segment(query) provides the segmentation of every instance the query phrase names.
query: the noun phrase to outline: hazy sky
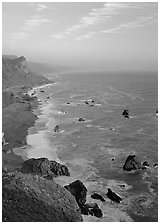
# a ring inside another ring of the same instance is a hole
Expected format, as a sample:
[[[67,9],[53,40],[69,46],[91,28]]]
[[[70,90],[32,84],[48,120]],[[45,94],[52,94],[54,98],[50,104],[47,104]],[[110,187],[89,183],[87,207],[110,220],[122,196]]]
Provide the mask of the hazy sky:
[[[126,70],[157,70],[158,44],[158,3],[130,2],[118,3],[112,2],[80,2],[74,3],[52,2],[48,3],[44,2],[9,3],[3,3],[3,27],[2,25],[3,34],[2,45],[4,54],[9,54],[24,55],[28,59],[36,61],[42,61],[54,64],[63,65],[79,66],[85,69],[86,67],[99,69]]]

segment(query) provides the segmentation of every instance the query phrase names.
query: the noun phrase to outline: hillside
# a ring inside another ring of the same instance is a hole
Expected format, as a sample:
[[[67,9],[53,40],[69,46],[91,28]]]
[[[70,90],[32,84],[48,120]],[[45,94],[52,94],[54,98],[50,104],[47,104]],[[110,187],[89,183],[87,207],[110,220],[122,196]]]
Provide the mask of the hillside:
[[[23,56],[19,57],[2,56],[2,88],[4,89],[10,87],[23,85],[28,86],[32,86],[44,84],[50,82],[46,78],[39,75],[34,72],[31,72],[28,67],[26,59]]]
[[[19,172],[12,173],[3,173],[3,206],[2,210],[3,218],[2,216],[3,222],[81,222],[82,218],[79,207],[76,202],[74,197],[65,189],[61,186],[55,183],[54,180],[47,180],[38,176],[35,176],[27,174],[22,174]]]

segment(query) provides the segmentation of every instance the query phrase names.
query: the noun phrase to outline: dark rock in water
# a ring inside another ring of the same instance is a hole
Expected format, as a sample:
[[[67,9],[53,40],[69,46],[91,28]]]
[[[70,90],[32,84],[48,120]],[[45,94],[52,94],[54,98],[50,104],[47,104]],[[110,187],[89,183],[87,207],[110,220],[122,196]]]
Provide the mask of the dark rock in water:
[[[119,186],[122,188],[125,188],[125,185],[123,184]]]
[[[48,95],[47,99],[51,98],[49,97]]]
[[[102,201],[106,201],[105,200],[102,196],[97,193],[94,193],[90,196],[94,199],[98,199]]]
[[[89,105],[88,104],[90,103],[86,101],[85,100],[85,104]]]
[[[84,215],[89,215],[89,211],[90,212],[88,208],[84,205],[84,206],[81,207],[81,213]]]
[[[41,88],[40,92],[44,92],[43,88],[42,90]]]
[[[128,171],[140,169],[144,167],[145,166],[141,165],[141,162],[137,159],[136,155],[129,155],[127,158],[123,167],[124,170]]]
[[[124,110],[122,114],[125,118],[129,118],[129,111],[128,110]]]
[[[110,200],[111,198],[111,200],[116,202],[119,203],[121,203],[119,202],[123,200],[115,193],[113,192],[112,191],[109,187],[108,190],[108,191],[106,195],[107,195]]]
[[[142,165],[147,166],[149,166],[149,164],[146,160],[145,163],[144,161]]]
[[[94,103],[96,101],[93,100],[90,102]]]
[[[92,203],[88,204],[88,203],[84,205],[81,209],[81,213],[85,215],[90,215],[95,216],[99,218],[100,218],[104,215],[103,214],[101,210],[96,203]]]
[[[112,162],[113,161],[116,159],[112,158]]]
[[[71,184],[65,186],[63,187],[70,191],[71,194],[74,195],[77,202],[80,208],[82,208],[86,201],[87,190],[83,183],[79,180],[75,180],[77,181],[71,183]]]
[[[89,214],[93,216],[95,216],[99,218],[100,218],[104,215],[103,214],[101,210],[100,208],[99,210],[99,206],[98,208],[94,208],[90,209],[90,210]]]
[[[83,118],[79,118],[79,121],[85,121],[85,119]]]
[[[89,107],[93,107],[95,105],[89,105]]]
[[[2,207],[2,218],[3,222],[82,222],[82,217],[79,208],[73,196],[61,186],[57,184],[52,180],[47,180],[38,176],[27,174],[23,174],[19,172],[15,172],[13,173],[4,173],[2,181],[3,185],[2,192],[3,190],[2,200],[3,198]]]
[[[70,174],[68,169],[65,165],[61,165],[61,164],[55,161],[50,161],[50,169],[55,175],[60,176],[64,176],[62,175],[66,176],[70,176]]]
[[[54,132],[60,132],[61,130],[60,126],[58,125],[56,125],[54,129]]]
[[[156,111],[157,115],[158,113],[158,108]]]
[[[53,179],[53,177],[58,176],[63,176],[61,175],[70,176],[70,174],[67,167],[64,165],[62,165],[55,161],[50,161],[46,158],[41,158],[37,159],[31,158],[23,163],[20,171],[23,173],[29,174],[27,173],[36,174],[42,176],[48,179]]]
[[[84,206],[87,208],[93,208],[98,207],[97,203],[86,203]]]
[[[158,167],[158,164],[156,163],[152,166],[157,167]]]
[[[68,101],[67,104],[70,104]]]

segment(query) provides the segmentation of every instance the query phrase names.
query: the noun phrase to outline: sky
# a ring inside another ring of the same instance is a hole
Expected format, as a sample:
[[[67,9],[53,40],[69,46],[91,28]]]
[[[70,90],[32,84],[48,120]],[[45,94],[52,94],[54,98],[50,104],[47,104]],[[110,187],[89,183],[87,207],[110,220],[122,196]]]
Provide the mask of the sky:
[[[2,48],[3,54],[24,55],[28,60],[44,62],[56,65],[65,65],[77,67],[84,69],[113,70],[130,70],[147,71],[157,70],[158,62],[158,4],[154,2],[68,2],[6,2],[2,4]]]

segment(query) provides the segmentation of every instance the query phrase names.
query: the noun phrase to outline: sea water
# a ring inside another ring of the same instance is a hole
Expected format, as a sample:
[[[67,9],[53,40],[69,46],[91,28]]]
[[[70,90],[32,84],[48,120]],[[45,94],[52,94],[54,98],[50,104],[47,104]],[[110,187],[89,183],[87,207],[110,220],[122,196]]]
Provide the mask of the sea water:
[[[41,102],[39,108],[34,111],[38,117],[34,127],[29,129],[27,139],[28,147],[25,151],[27,158],[33,158],[46,157],[60,162],[69,168],[71,175],[70,177],[57,177],[55,181],[63,186],[72,182],[78,179],[82,181],[87,188],[87,202],[96,202],[102,210],[103,214],[103,218],[99,219],[91,216],[83,216],[84,221],[157,221],[157,205],[158,183],[157,178],[158,172],[154,165],[158,160],[158,117],[156,113],[158,105],[158,89],[157,85],[158,81],[157,73],[149,73],[145,72],[135,73],[127,72],[123,73],[105,72],[74,72],[55,75],[50,73],[49,77],[56,83],[42,88],[44,92],[37,88],[37,96]],[[134,172],[128,172],[123,170],[123,166],[128,155],[136,155],[142,162],[147,161],[150,165],[147,169]],[[122,198],[122,202],[119,204],[113,202],[105,196],[109,187]],[[95,200],[90,197],[93,192],[101,194],[106,200],[106,202]],[[130,119],[122,117],[122,113],[124,109],[129,109]],[[54,132],[54,128],[57,124],[61,127],[61,131],[57,133]],[[79,118],[84,118],[84,121],[79,121]]]

